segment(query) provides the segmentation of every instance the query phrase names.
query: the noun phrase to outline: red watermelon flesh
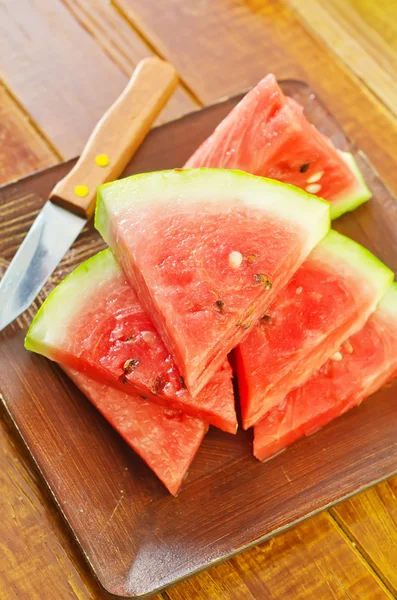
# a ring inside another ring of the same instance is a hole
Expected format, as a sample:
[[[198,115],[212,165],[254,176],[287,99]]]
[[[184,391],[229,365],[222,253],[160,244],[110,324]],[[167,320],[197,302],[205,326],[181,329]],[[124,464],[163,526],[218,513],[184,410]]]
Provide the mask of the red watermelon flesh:
[[[210,167],[236,169],[271,178],[294,185],[325,198],[332,203],[331,217],[335,218],[343,213],[353,209],[370,198],[371,194],[366,186],[351,154],[338,152],[330,140],[309,123],[303,113],[303,108],[292,99],[285,96],[278,85],[274,75],[268,75],[253,88],[218,126],[213,133],[197,150],[187,162],[185,167]]]
[[[173,359],[165,347],[110,250],[105,250],[82,264],[53,291],[38,313],[28,333],[25,343],[26,347],[62,364],[82,372],[100,382],[109,384],[125,393],[135,396],[139,394],[171,409],[178,410],[232,433],[237,430],[231,367],[226,359],[214,377],[196,398],[192,398],[186,388]]]
[[[309,435],[360,403],[397,375],[397,284],[394,283],[379,304],[362,329],[342,344],[337,355],[328,360],[303,386],[296,388],[254,428],[254,454],[260,461],[269,458],[304,435]]]
[[[90,378],[86,375],[75,370],[62,367],[67,374],[123,438],[147,464],[173,495],[177,494],[206,433],[208,425],[199,420],[180,413],[176,413],[164,408],[153,402],[143,399],[139,396],[131,396]]]
[[[353,333],[361,328],[393,280],[393,273],[369,252],[355,242],[331,230],[312,252],[284,289],[279,294],[259,323],[236,350],[236,363],[243,423],[245,429],[254,425],[267,413],[281,402],[292,389],[301,385],[337,350],[342,342]]]
[[[172,354],[191,394],[197,395],[220,367],[229,351],[241,341],[275,296],[292,275],[313,247],[328,232],[328,204],[295,188],[239,172],[211,169],[197,169],[152,173],[129,178],[99,187],[96,217],[96,226],[114,252],[166,345]]]

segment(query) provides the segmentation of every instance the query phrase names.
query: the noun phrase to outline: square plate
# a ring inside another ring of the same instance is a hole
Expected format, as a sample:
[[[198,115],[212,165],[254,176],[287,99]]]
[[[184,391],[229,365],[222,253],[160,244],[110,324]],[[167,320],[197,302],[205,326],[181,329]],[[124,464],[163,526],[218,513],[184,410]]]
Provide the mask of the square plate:
[[[252,433],[240,431],[236,437],[211,428],[205,439],[178,498],[172,498],[152,473],[54,364],[23,349],[24,332],[34,310],[32,309],[0,335],[0,389],[3,403],[22,437],[83,553],[102,586],[113,595],[132,598],[150,595],[187,576],[270,536],[397,471],[397,385],[382,389],[373,398],[315,434],[300,441],[267,463],[261,464],[252,455]],[[302,104],[309,119],[339,147],[353,152],[374,195],[370,202],[338,220],[334,227],[371,249],[392,268],[397,269],[397,204],[366,160],[348,140],[338,124],[306,85],[296,81],[284,81],[282,89]],[[197,146],[238,101],[235,97],[153,130],[127,169],[126,174],[181,166]],[[70,162],[38,173],[0,190],[0,268],[5,268],[53,186],[73,166]],[[103,247],[100,237],[89,224],[68,253],[40,296],[39,301],[77,264]]]

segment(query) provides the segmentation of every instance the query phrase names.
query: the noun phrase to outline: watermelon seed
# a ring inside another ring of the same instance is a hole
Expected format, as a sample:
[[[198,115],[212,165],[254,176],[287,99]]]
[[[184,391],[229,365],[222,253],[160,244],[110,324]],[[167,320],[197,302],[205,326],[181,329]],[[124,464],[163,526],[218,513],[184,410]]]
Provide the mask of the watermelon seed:
[[[335,352],[330,358],[335,361],[341,361],[343,357],[342,356],[341,352],[337,351],[339,352]]]
[[[254,254],[248,254],[246,258],[247,262],[253,264],[251,263],[255,263],[257,260],[257,256]]]
[[[218,312],[224,312],[225,308],[225,303],[221,300],[217,300],[215,303],[216,308],[220,311]]]
[[[182,388],[186,389],[186,385],[183,377],[181,376],[179,376],[179,381]]]
[[[300,172],[303,173],[307,172],[310,166],[310,163],[307,163],[303,164],[300,168]]]
[[[345,350],[350,354],[353,352],[353,347],[350,341],[348,340],[346,340],[343,345]]]
[[[232,251],[229,255],[229,264],[231,267],[235,269],[240,267],[243,260],[243,257],[241,253],[237,251]]]
[[[319,171],[310,176],[306,181],[309,184],[318,182],[322,177],[324,173],[323,169],[322,171]]]
[[[257,274],[255,274],[254,278],[257,283],[262,283],[264,286],[266,290],[270,290],[272,288],[272,284],[271,280],[261,273]]]
[[[241,318],[237,321],[236,326],[239,327],[242,323],[242,318]]]
[[[127,337],[125,341],[128,342],[136,341],[135,340],[135,336],[133,335],[128,337]]]
[[[309,193],[315,194],[319,192],[320,191],[322,187],[320,184],[314,183],[315,184],[311,184],[306,187],[306,191]]]
[[[298,295],[302,293],[303,289],[300,285],[296,290],[296,294],[298,294]]]
[[[148,397],[147,397],[143,395],[141,395],[140,398],[144,400],[148,400]]]
[[[165,388],[166,383],[165,379],[161,376],[157,376],[154,381],[153,384],[153,389],[155,394],[157,394]]]
[[[254,313],[255,309],[255,303],[249,310],[246,316],[248,317],[252,315]]]
[[[122,374],[119,378],[119,379],[123,384],[127,384],[129,383],[127,378],[123,375]]]
[[[270,323],[271,321],[271,316],[267,314],[265,314],[261,317],[260,322],[263,324]]]
[[[250,327],[252,323],[252,322],[250,319],[248,322],[243,325],[243,329],[247,329],[250,328]]]
[[[125,375],[130,373],[138,366],[140,361],[137,359],[128,359],[124,364],[123,370]]]

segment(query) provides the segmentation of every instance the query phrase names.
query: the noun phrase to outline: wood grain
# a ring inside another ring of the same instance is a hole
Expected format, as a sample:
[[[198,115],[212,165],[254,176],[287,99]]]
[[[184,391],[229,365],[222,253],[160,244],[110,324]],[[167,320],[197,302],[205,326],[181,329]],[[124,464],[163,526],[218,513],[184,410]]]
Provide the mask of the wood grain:
[[[22,177],[36,170],[50,166],[57,163],[59,159],[33,127],[27,116],[10,96],[4,87],[0,83],[0,185],[12,180]]]
[[[247,600],[261,599],[272,600],[306,600],[317,597],[322,600],[349,599],[366,599],[371,589],[371,599],[384,599],[392,597],[380,582],[374,581],[372,572],[368,566],[341,535],[339,529],[326,512],[322,514],[299,525],[292,530],[263,544],[238,555],[226,563],[216,566],[201,574],[168,590],[167,594],[170,600]]]
[[[1,1],[0,36],[0,50],[2,73],[4,81],[47,137],[65,158],[76,156],[81,150],[98,120],[127,84],[127,78],[76,20],[59,0],[48,2],[44,0],[20,0],[16,2]]]
[[[1,336],[0,368],[3,374],[0,386],[7,408],[36,457],[41,469],[91,563],[105,586],[115,594],[136,595],[150,592],[251,542],[261,535],[268,535],[346,494],[397,469],[396,386],[381,391],[373,401],[350,413],[315,435],[301,441],[284,454],[263,466],[252,458],[248,433],[243,432],[236,438],[215,430],[208,434],[181,494],[176,500],[170,498],[156,479],[54,365],[22,350],[22,332],[14,325]],[[152,131],[130,165],[128,172],[140,172],[183,164],[189,154],[231,107],[230,101]],[[397,229],[397,213],[389,194],[362,158],[357,157],[375,197],[370,203],[338,221],[338,227],[373,249],[392,266],[397,266],[393,242]],[[2,204],[14,209],[13,218],[23,213],[28,193],[39,208],[57,177],[61,177],[71,165],[64,164],[3,189]],[[293,82],[284,84],[284,89],[303,104],[309,117],[344,148],[350,147],[342,132],[306,87]],[[338,579],[347,590],[340,592],[340,597],[360,597],[362,590],[369,586],[369,599],[383,592],[379,582],[366,567],[363,572],[355,551],[351,545],[349,552],[356,557],[350,574]],[[90,226],[64,259],[46,291],[84,257],[96,251],[102,243]],[[243,582],[251,595],[258,598],[267,584],[283,591],[282,583],[276,574],[272,584],[259,577],[256,589],[245,577]],[[337,547],[327,546],[324,562],[309,552],[307,556],[324,570],[333,568],[327,557],[339,555]],[[291,561],[286,567],[294,573],[302,562],[298,543],[294,543]],[[10,258],[10,245],[0,238],[0,254],[6,259]],[[342,551],[341,566],[348,562]],[[353,426],[361,435],[351,436]],[[30,224],[22,218],[22,229]],[[240,560],[249,565],[249,556]],[[310,548],[309,534],[304,543]],[[334,597],[339,588],[335,583]]]
[[[397,171],[394,167],[397,150],[397,123],[385,108],[323,44],[317,43],[288,7],[276,0],[184,0],[167,0],[167,11],[159,11],[157,0],[114,0],[140,29],[153,46],[176,66],[185,82],[205,104],[224,96],[231,95],[253,85],[268,72],[274,72],[278,78],[292,77],[306,81],[320,96],[350,136],[369,157],[388,185],[397,191]]]
[[[100,590],[90,574],[70,535],[66,530],[55,506],[43,489],[42,480],[31,465],[31,461],[21,443],[16,437],[14,430],[1,407],[0,412],[0,467],[2,475],[0,482],[0,509],[1,513],[0,526],[0,600],[10,600],[26,598],[30,600],[43,600],[47,598],[55,598],[83,600],[93,600],[100,597]]]
[[[397,53],[372,26],[363,19],[350,1],[342,0],[287,0],[288,4],[296,11],[302,21],[314,35],[324,41],[329,48],[334,53],[370,88],[393,114],[397,117],[397,89],[395,83],[397,76]]]
[[[137,64],[142,58],[153,54],[152,50],[135,30],[132,26],[109,0],[62,0],[75,17],[127,76],[129,77]],[[179,85],[178,88],[158,119],[157,125],[179,117],[198,108],[199,104]]]
[[[388,480],[332,509],[332,514],[341,526],[348,534],[381,578],[397,598],[397,478],[393,477]]]

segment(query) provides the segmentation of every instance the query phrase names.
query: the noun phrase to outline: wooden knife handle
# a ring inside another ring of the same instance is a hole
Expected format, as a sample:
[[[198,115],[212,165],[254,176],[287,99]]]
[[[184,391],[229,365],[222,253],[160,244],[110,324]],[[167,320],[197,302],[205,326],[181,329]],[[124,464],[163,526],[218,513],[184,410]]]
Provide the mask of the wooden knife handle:
[[[149,131],[154,121],[175,89],[178,82],[177,73],[171,64],[154,57],[142,60],[136,68],[130,81],[122,93],[97,124],[75,166],[54,188],[48,199],[82,216],[90,218],[94,212],[98,185],[116,179],[122,172]]]

